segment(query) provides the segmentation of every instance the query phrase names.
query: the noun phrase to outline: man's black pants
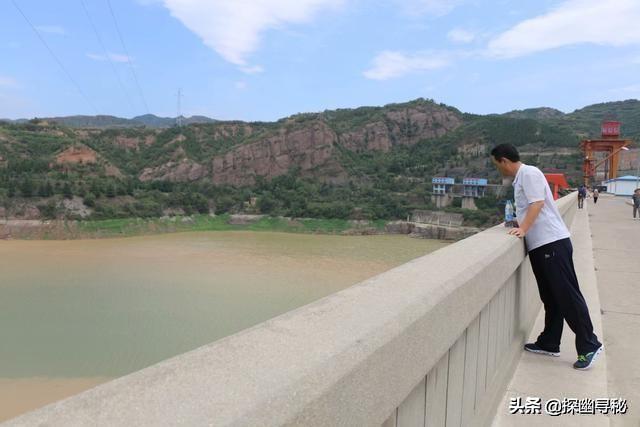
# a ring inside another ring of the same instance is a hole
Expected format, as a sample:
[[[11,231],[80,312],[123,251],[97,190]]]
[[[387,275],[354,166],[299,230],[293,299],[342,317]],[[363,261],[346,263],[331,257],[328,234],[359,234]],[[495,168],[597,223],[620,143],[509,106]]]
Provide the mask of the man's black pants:
[[[545,313],[545,326],[543,331],[537,339],[536,344],[540,347],[549,351],[559,352],[564,319],[576,336],[575,342],[577,353],[583,355],[596,350],[601,344],[594,332],[587,305],[580,290],[572,259],[573,248],[570,239],[566,238],[544,245],[529,252],[529,257],[538,286],[540,297],[544,305]]]

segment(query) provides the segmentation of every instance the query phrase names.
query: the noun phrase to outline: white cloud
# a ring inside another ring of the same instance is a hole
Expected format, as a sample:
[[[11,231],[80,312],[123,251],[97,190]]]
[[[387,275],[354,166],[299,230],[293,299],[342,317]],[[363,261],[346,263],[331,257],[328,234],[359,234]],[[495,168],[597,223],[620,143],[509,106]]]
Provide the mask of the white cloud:
[[[439,69],[447,66],[452,63],[452,58],[450,54],[442,53],[424,52],[416,54],[407,54],[395,51],[383,51],[376,56],[373,61],[373,66],[368,70],[364,72],[365,77],[376,80],[385,80],[400,77],[415,72]]]
[[[417,16],[424,15],[430,15],[438,17],[446,15],[463,2],[463,0],[395,0],[406,14]]]
[[[66,34],[66,32],[64,28],[60,26],[54,25],[43,25],[39,26],[35,26],[36,29],[41,32],[52,34],[56,34],[61,35]]]
[[[533,53],[565,46],[587,43],[609,46],[622,46],[640,43],[640,0],[566,0],[551,11],[543,15],[523,21],[491,40],[488,47],[488,55],[507,58],[521,56]]]
[[[16,80],[11,77],[7,76],[0,75],[0,87],[14,87],[18,86]]]
[[[247,74],[256,74],[261,73],[264,71],[263,67],[259,65],[254,65],[256,66],[241,66],[240,69],[243,72]]]
[[[164,0],[164,4],[171,14],[190,30],[199,36],[207,46],[213,49],[226,60],[250,71],[255,70],[247,61],[247,57],[258,49],[263,33],[270,29],[279,29],[288,24],[308,23],[321,10],[340,6],[347,0],[182,0]]]
[[[107,55],[101,54],[87,53],[86,56],[93,60],[100,61],[106,61],[109,59],[114,62],[118,62],[125,63],[129,61],[133,62],[133,59],[125,55],[113,53],[109,52]]]
[[[447,37],[450,40],[456,43],[469,43],[473,41],[476,37],[475,33],[471,32],[471,31],[460,28],[454,28],[448,32]]]

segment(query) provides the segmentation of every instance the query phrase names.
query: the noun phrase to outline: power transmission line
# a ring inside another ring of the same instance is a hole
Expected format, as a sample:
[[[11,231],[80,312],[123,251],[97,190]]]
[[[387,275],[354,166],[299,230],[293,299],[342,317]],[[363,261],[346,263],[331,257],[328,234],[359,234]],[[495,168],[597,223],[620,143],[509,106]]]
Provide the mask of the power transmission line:
[[[126,56],[127,62],[128,63],[141,98],[146,109],[147,113],[150,113],[148,106],[141,87],[138,80],[137,75],[133,66],[130,60],[130,57],[128,51],[124,42],[124,39],[118,25],[110,0],[107,0],[107,2],[113,21],[121,43]]]
[[[179,88],[177,96],[177,113],[176,122],[178,127],[182,127],[183,123],[182,111],[181,110],[181,98],[183,97],[181,88]]]
[[[25,20],[35,33],[45,47],[60,67],[65,74],[81,95],[87,103],[92,109],[96,115],[99,115],[98,111],[95,106],[86,95],[79,85],[66,68],[62,62],[55,54],[49,46],[36,28],[27,17],[23,11],[15,1],[16,0],[11,0],[13,5],[19,12]]]
[[[87,18],[89,23],[93,30],[99,43],[102,48],[106,58],[109,62],[112,70],[117,80],[120,87],[123,92],[132,111],[132,113],[135,109],[132,102],[130,97],[118,73],[114,63],[110,56],[102,39],[99,34],[86,6],[84,0],[80,0],[80,2]]]

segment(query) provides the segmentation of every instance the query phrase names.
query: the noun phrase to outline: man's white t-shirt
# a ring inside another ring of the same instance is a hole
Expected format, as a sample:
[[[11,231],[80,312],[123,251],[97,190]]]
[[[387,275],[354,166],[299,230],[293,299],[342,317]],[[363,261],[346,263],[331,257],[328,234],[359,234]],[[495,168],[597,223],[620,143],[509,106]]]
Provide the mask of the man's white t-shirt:
[[[522,164],[518,170],[513,183],[517,217],[519,224],[525,219],[530,204],[539,201],[544,201],[544,205],[538,216],[526,234],[525,239],[528,251],[558,240],[570,237],[570,234],[559,212],[547,181],[543,173],[537,167]]]

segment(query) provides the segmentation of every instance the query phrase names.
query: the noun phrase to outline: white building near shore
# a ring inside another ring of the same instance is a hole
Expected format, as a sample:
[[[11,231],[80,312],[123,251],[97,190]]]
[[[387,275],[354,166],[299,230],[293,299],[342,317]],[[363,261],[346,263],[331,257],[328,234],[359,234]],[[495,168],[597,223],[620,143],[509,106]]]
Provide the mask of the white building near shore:
[[[602,182],[602,185],[607,187],[607,193],[613,194],[617,196],[631,196],[636,188],[640,188],[640,178],[636,176],[626,175],[628,176],[619,177],[614,179],[610,179]]]

